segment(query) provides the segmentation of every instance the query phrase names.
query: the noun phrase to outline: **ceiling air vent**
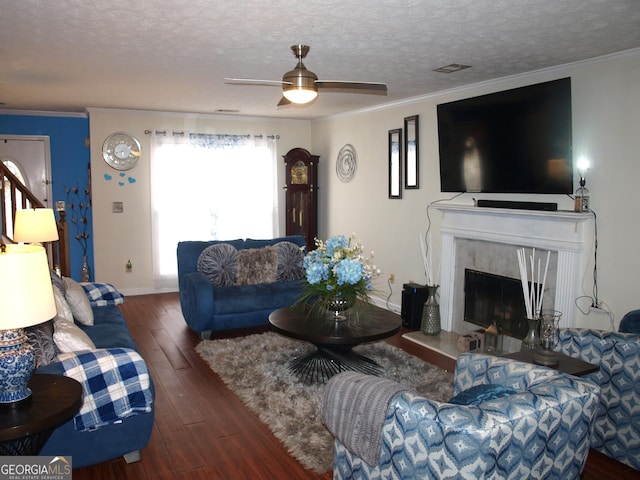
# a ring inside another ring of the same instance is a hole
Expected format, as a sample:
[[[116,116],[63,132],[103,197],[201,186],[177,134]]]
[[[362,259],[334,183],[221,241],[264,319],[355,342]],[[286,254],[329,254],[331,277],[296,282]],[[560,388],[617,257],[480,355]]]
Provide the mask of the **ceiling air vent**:
[[[446,74],[452,73],[468,68],[472,67],[468,65],[466,65],[453,63],[451,64],[434,69],[433,71],[441,73],[448,73]]]

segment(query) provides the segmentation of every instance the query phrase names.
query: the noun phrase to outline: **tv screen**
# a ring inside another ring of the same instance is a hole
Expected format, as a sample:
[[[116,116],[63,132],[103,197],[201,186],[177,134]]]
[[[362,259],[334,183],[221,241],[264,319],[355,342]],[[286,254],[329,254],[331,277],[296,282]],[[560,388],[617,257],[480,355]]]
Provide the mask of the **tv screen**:
[[[566,78],[557,80],[437,105],[441,187],[442,192],[532,193],[539,194],[568,194],[573,192],[572,154],[571,79]]]

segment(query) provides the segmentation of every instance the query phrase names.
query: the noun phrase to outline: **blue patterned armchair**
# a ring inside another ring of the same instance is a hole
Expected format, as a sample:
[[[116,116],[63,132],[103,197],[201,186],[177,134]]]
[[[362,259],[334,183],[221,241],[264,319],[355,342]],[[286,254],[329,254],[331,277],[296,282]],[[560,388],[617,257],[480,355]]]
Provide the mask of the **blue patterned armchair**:
[[[537,478],[570,480],[579,478],[585,464],[589,449],[589,437],[599,398],[599,388],[592,382],[550,369],[503,358],[479,354],[461,354],[457,361],[454,383],[454,395],[465,394],[471,387],[499,385],[512,391],[510,395],[480,402],[476,405],[457,405],[433,401],[409,390],[390,397],[378,440],[380,447],[379,461],[371,465],[354,453],[337,436],[334,453],[334,479],[510,479]],[[332,416],[339,416],[356,409],[358,417],[367,418],[365,411],[377,400],[361,401],[357,391],[349,391],[345,398],[338,398],[348,390],[337,391],[333,378],[326,387],[323,402],[323,419],[334,435]],[[369,426],[358,420],[355,424],[359,436],[370,437]],[[391,380],[379,379],[382,384],[377,391],[384,391],[384,384],[394,384]],[[368,376],[351,373],[357,383]]]
[[[600,370],[584,377],[596,383],[601,388],[601,399],[597,410],[590,447],[633,468],[640,471],[640,333],[621,333],[587,329],[570,328],[560,330],[560,339],[557,350],[567,355],[598,365]]]

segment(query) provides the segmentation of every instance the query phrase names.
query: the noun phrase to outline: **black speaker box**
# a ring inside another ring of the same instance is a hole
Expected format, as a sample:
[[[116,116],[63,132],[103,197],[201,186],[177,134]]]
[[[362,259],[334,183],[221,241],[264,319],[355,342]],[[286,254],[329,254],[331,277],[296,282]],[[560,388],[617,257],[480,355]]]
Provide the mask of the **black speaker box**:
[[[480,199],[476,202],[478,207],[487,207],[496,208],[515,209],[536,210],[545,211],[558,211],[558,204],[554,202],[541,202],[519,201],[486,200]]]
[[[408,283],[403,285],[402,297],[401,316],[403,326],[410,329],[419,330],[421,325],[423,306],[427,299],[428,293],[426,286],[413,283]]]

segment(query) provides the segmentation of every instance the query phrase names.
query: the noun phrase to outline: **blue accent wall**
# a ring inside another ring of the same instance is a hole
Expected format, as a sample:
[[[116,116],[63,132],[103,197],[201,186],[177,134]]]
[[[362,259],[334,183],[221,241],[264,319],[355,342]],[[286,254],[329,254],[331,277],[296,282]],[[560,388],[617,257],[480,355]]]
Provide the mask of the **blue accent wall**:
[[[86,186],[89,178],[90,150],[84,142],[89,138],[89,119],[85,116],[72,116],[20,115],[0,114],[0,135],[35,135],[48,136],[50,140],[51,169],[53,197],[48,204],[54,209],[56,201],[67,200],[65,186],[71,187],[77,184],[82,188]],[[81,277],[82,257],[82,248],[78,241],[74,238],[76,233],[74,225],[69,222],[70,248],[70,260],[71,276],[78,281]],[[91,212],[89,210],[88,221],[88,240],[87,255],[90,268],[93,273],[93,238]]]

